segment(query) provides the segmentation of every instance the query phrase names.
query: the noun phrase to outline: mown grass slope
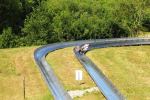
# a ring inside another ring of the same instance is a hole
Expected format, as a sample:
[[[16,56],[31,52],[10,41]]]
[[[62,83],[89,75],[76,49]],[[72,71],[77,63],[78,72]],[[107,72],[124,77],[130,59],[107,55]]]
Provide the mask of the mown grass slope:
[[[87,55],[102,71],[114,84],[129,100],[149,100],[150,98],[150,46],[134,46],[136,47],[131,46],[131,47],[116,47],[100,49],[93,50],[87,53]]]
[[[61,83],[62,83],[66,90],[75,90],[79,89],[80,90],[96,86],[88,74],[77,59],[76,58],[73,52],[73,47],[68,47],[70,48],[66,48],[54,51],[54,52],[48,54],[48,56],[46,58],[49,63],[54,71],[58,77]],[[97,100],[97,98],[102,99],[104,99],[103,95],[99,92],[95,92],[97,93],[88,93],[84,95],[85,96],[78,98],[74,98],[78,100],[78,99],[83,100],[87,100],[87,98],[91,98],[93,100]],[[81,81],[76,81],[75,78],[75,70],[82,70],[83,72],[83,80]]]
[[[27,47],[23,48],[5,49],[0,49],[0,88],[0,99],[3,100],[10,100],[11,97],[11,100],[24,100],[24,95],[26,100],[51,100],[52,98],[52,97],[47,88],[46,85],[43,80],[39,71],[34,62],[33,55],[33,53],[36,47]],[[24,92],[25,90],[25,94]]]
[[[140,46],[138,47],[126,47],[101,49],[93,50],[87,54],[102,70],[106,75],[106,76],[110,78],[117,87],[124,94],[130,99],[134,99],[138,100],[149,99],[150,87],[150,83],[149,79],[150,73],[150,55],[149,50],[150,52],[150,46]],[[10,100],[10,96],[12,100],[24,100],[24,89],[25,91],[25,98],[29,100],[49,100],[53,99],[52,95],[49,92],[46,85],[43,80],[39,71],[35,63],[34,64],[33,54],[34,50],[38,47],[23,47],[25,48],[4,49],[0,49],[0,64],[1,62],[0,71],[0,98],[3,100]],[[73,47],[67,48],[55,51],[49,54],[47,57],[48,62],[51,64],[54,71],[64,86],[66,90],[70,90],[83,89],[95,86],[95,85],[89,76],[81,65],[75,57],[72,51]],[[91,98],[93,100],[104,99],[101,93],[97,92],[95,93],[86,93],[83,97],[79,98],[75,98],[76,100],[80,99],[81,100],[86,100]],[[75,70],[77,69],[83,70],[83,81],[75,81]],[[22,83],[25,79],[25,85]]]
[[[59,50],[57,50],[51,53],[49,53],[47,57],[46,57],[49,63],[58,77],[62,82],[66,89],[68,90],[83,89],[93,87],[95,86],[94,82],[93,82],[85,70],[80,63],[76,58],[73,52],[73,47],[69,48],[67,48]],[[82,70],[83,72],[83,80],[81,81],[76,81],[75,78],[75,70]]]
[[[5,49],[0,49],[0,64],[1,62],[0,71],[0,100],[10,100],[10,96],[12,100],[24,100],[24,90],[25,92],[25,99],[30,100],[53,100],[53,96],[50,93],[43,79],[42,78],[41,74],[38,69],[34,61],[33,55],[34,51],[34,50],[39,47],[25,47],[21,48]],[[95,86],[93,82],[91,80],[88,75],[73,55],[72,48],[59,50],[49,54],[48,58],[48,62],[50,62],[54,63],[56,59],[56,61],[57,61],[55,66],[52,66],[57,75],[64,79],[66,79],[62,82],[67,85],[65,85],[66,90],[78,89],[82,89],[90,87]],[[73,68],[74,69],[79,69],[84,70],[84,79],[86,79],[86,81],[78,82],[75,81]],[[98,100],[95,98],[103,98],[103,96],[98,92],[94,93],[88,93],[82,97],[80,98],[75,98],[85,100],[88,98],[93,98],[94,100]],[[68,62],[68,68],[69,69],[65,70],[59,65],[65,65],[67,66],[65,62]],[[69,63],[70,60],[76,60],[72,62]]]

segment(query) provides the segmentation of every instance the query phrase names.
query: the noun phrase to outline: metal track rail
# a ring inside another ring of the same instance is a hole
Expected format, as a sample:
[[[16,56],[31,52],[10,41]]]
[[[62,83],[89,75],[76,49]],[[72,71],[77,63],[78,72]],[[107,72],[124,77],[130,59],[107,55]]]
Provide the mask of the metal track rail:
[[[102,72],[87,56],[86,57],[84,53],[82,54],[74,49],[74,51],[76,55],[76,56],[80,62],[84,67],[90,75],[96,84],[103,94],[107,100],[124,100],[125,98],[117,89],[112,83]],[[119,46],[123,46],[144,45],[150,44],[150,39],[132,39],[134,40],[130,39],[131,40],[127,39],[129,40],[120,40],[110,41],[112,42],[108,41],[101,43],[103,42],[100,42],[90,43],[89,51],[90,50],[97,48],[104,48],[111,47],[115,46],[115,47]]]
[[[107,39],[91,40],[83,41],[71,42],[57,43],[44,46],[39,48],[35,50],[34,55],[35,60],[42,74],[42,75],[46,82],[49,89],[52,93],[55,99],[58,100],[71,100],[71,98],[69,94],[65,90],[62,85],[59,81],[52,69],[45,59],[46,55],[50,52],[55,51],[55,50],[67,47],[82,45],[83,44],[88,43],[92,45],[91,49],[97,48],[101,48],[113,46],[120,46],[120,42],[122,43],[124,40],[124,45],[129,45],[128,42],[128,41],[132,42],[129,44],[134,45],[135,45],[137,41],[137,40],[145,42],[145,44],[150,44],[150,38],[120,38],[118,39]],[[91,65],[90,65],[92,69],[88,69],[87,66],[88,66],[88,62],[87,65],[84,65],[85,63],[82,63],[83,62],[89,60],[91,60],[84,56],[86,55],[77,55],[78,58],[81,63],[83,64],[85,68],[91,77],[97,85],[101,91],[105,91],[106,90],[101,88],[103,88],[103,86],[100,88],[99,82],[100,84],[101,80],[99,80],[99,78],[101,74],[97,74],[101,72],[95,68],[97,68],[98,67],[94,67],[94,63]],[[110,98],[105,95],[110,93],[110,91],[106,91],[106,93],[102,92],[107,99],[114,100],[113,98]],[[105,84],[107,88],[113,88],[110,85],[111,82],[108,81],[109,87],[104,83],[104,86]],[[114,89],[111,89],[116,91],[114,92],[118,94],[116,95],[120,95],[120,93]],[[106,76],[102,76],[100,77],[104,77]],[[110,89],[105,89],[107,90],[109,90]],[[83,59],[84,58],[86,59]],[[107,81],[106,82],[107,84]]]

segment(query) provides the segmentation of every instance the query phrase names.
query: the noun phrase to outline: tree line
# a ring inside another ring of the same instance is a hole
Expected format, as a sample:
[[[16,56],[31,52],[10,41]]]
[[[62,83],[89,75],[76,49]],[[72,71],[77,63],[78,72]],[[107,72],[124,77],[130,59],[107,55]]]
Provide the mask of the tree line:
[[[150,31],[150,0],[1,0],[0,3],[0,48],[6,48],[23,46],[38,45],[42,45],[56,42],[69,41],[89,39],[112,38],[124,37],[133,36],[138,34],[142,31]]]

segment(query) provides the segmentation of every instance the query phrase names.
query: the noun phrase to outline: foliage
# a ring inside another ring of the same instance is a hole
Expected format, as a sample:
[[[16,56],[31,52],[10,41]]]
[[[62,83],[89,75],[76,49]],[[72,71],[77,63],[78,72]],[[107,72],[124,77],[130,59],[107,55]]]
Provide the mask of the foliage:
[[[36,41],[36,37],[38,34],[45,34],[49,35],[47,36],[43,39],[49,39],[45,42],[49,43],[59,41],[77,40],[82,39],[101,38],[111,37],[111,34],[109,29],[111,24],[109,13],[109,9],[105,8],[105,6],[101,6],[97,6],[97,8],[93,7],[95,6],[99,3],[101,3],[103,5],[103,2],[99,1],[90,1],[84,0],[79,2],[78,0],[73,1],[67,0],[59,0],[56,2],[55,0],[53,1],[49,0],[40,7],[38,11],[37,10],[32,13],[27,19],[25,23],[25,25],[23,31],[27,36],[33,34],[31,33],[36,33],[36,35],[34,38]],[[34,24],[34,22],[35,21],[39,24]],[[42,18],[41,20],[37,20],[38,18]],[[46,30],[42,33],[41,30]],[[39,13],[43,12],[43,14],[42,15]],[[41,21],[43,22],[44,20],[44,23],[40,23]],[[46,26],[43,25],[45,22]],[[35,16],[34,18],[32,17]],[[29,23],[32,22],[31,24]],[[46,13],[45,11],[46,9]],[[34,26],[34,30],[33,28]]]
[[[21,8],[22,10],[21,5],[19,0],[0,0],[0,33],[2,33],[3,28],[10,27],[11,27],[15,30],[14,31],[18,30],[19,25],[18,27],[18,25],[20,20],[20,16],[21,10]]]
[[[46,11],[39,9],[35,9],[33,13],[29,16],[28,16],[26,21],[25,19],[25,27],[23,29],[24,33],[25,32],[27,33],[23,35],[27,36],[26,37],[25,36],[26,40],[25,42],[29,45],[34,45],[32,44],[36,45],[45,44],[47,43],[48,32],[50,29],[51,28],[49,22],[49,17],[48,19]],[[31,20],[28,20],[29,19]]]
[[[3,48],[8,48],[16,46],[15,45],[15,37],[13,36],[12,29],[10,28],[6,28],[5,30],[4,28],[2,35],[0,37],[0,47]]]
[[[140,0],[122,0],[118,1],[118,3],[115,13],[114,11],[114,15],[118,17],[115,17],[116,22],[116,23],[128,33],[128,35],[132,35],[139,32],[140,31],[142,26],[142,22],[144,18],[144,7],[145,5],[143,0],[143,2]]]
[[[0,0],[0,33],[2,33],[3,29],[8,27],[12,27],[12,31],[16,34],[20,34],[21,32],[21,28],[23,27],[24,21],[27,15],[31,12],[32,12],[32,8],[37,7],[39,4],[40,3],[39,0]]]
[[[0,33],[2,33],[2,30],[8,27],[12,27],[12,33],[17,37],[15,46],[37,45],[41,45],[50,43],[74,40],[102,38],[123,37],[132,36],[139,33],[141,31],[146,30],[150,30],[150,15],[149,0],[92,0],[10,0],[1,0],[3,1],[0,5],[0,14],[2,14],[0,21]]]
[[[146,5],[144,12],[145,10],[145,17],[144,15],[143,25],[145,30],[143,31],[150,31],[150,0],[147,0],[146,3],[145,7]]]

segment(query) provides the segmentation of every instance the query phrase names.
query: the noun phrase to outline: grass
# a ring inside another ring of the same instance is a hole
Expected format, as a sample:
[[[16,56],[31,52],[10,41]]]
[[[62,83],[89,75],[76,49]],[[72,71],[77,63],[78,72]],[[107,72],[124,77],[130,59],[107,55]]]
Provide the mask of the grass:
[[[73,100],[105,100],[100,93],[96,92],[92,93],[88,93],[82,97],[77,97]]]
[[[96,49],[91,51],[87,53],[87,55],[103,72],[113,83],[129,100],[149,100],[150,98],[150,46],[132,46],[130,47],[116,47],[100,49]]]
[[[72,46],[71,48],[67,48],[59,50],[56,51],[51,53],[46,57],[49,63],[61,82],[63,83],[64,87],[68,90],[83,89],[88,88],[96,86],[95,85],[87,73],[79,62],[74,55]],[[81,81],[76,81],[75,78],[75,70],[82,70],[83,72],[83,80]]]
[[[73,90],[80,89],[80,90],[92,87],[96,86],[95,85],[93,81],[92,81],[90,77],[82,66],[76,58],[73,52],[73,47],[69,47],[71,48],[66,48],[59,50],[57,50],[51,53],[50,52],[46,58],[49,63],[59,79],[67,91],[68,90]],[[96,99],[91,99],[93,100],[97,100],[96,98],[103,99],[104,99],[103,95],[100,93],[91,93],[89,94],[89,93],[87,94],[81,98],[78,98],[82,100],[87,100],[87,98],[93,98],[93,97]],[[83,80],[81,81],[76,81],[75,78],[75,70],[82,70],[83,72]]]
[[[150,37],[150,32],[141,32],[136,36],[139,37]]]
[[[25,99],[30,100],[52,100],[53,98],[51,94],[49,92],[43,80],[39,71],[34,62],[33,55],[33,53],[36,47],[26,47],[24,48],[5,49],[0,49],[0,64],[1,62],[0,71],[0,99],[3,100],[10,100],[10,96],[11,98],[11,100],[24,100],[24,90],[25,92]],[[23,85],[23,81],[25,80],[25,85]]]
[[[141,100],[146,99],[150,99],[150,71],[150,46],[138,46],[136,47],[125,47],[98,49],[92,51],[87,54],[93,61],[95,63],[100,67],[106,76],[110,78],[111,80],[117,87],[128,99]],[[49,100],[53,99],[47,88],[35,63],[34,64],[33,54],[34,50],[38,47],[23,47],[25,48],[4,49],[0,49],[0,61],[1,65],[0,68],[0,96],[1,100],[10,100],[10,96],[12,100],[24,100],[24,88],[23,81],[25,77],[25,98],[29,100]],[[66,49],[57,50],[49,54],[46,58],[52,67],[52,68],[64,86],[66,90],[86,89],[87,88],[94,87],[95,85],[89,76],[81,65],[75,57],[72,51],[73,47],[65,48]],[[93,100],[104,99],[101,93],[95,92],[97,93],[87,93],[82,97],[78,97],[74,100],[86,100],[91,98]],[[83,81],[75,81],[75,70],[79,69],[83,71]]]
[[[34,50],[38,47],[25,47],[21,48],[5,49],[0,49],[0,64],[1,62],[0,71],[0,100],[10,100],[10,96],[12,100],[24,100],[24,89],[25,91],[25,99],[28,100],[53,100],[53,98],[48,89],[42,78],[40,73],[35,63],[34,64],[33,54]],[[49,54],[47,58],[49,62],[51,62],[56,65],[52,66],[54,70],[57,74],[61,80],[63,80],[64,85],[67,90],[78,89],[82,89],[91,87],[95,86],[95,85],[83,68],[73,55],[72,48],[65,48],[67,49],[58,50],[54,52]],[[75,81],[74,74],[74,70],[76,69],[80,69],[84,71],[84,80],[79,82]],[[87,100],[85,99],[89,97],[100,98],[104,98],[100,93],[96,92],[97,93],[88,93],[81,97],[82,100]],[[23,85],[24,77],[25,79],[25,85]],[[77,98],[75,99],[79,99],[81,98]]]

